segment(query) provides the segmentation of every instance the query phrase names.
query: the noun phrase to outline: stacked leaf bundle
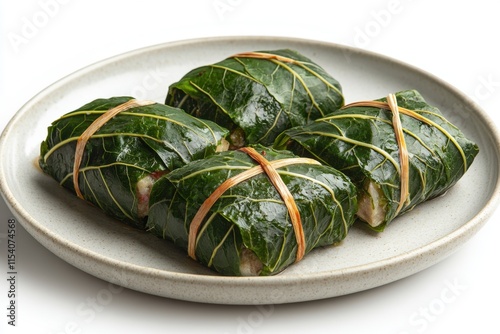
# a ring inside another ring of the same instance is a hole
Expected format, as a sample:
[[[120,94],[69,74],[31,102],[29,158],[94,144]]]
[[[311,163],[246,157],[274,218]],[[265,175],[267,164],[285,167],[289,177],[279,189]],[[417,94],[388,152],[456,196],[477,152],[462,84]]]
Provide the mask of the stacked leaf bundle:
[[[149,231],[185,249],[190,257],[224,275],[274,275],[300,259],[316,247],[336,244],[345,238],[357,216],[380,232],[392,219],[421,202],[441,194],[455,184],[467,170],[479,149],[415,91],[401,92],[381,100],[345,105],[340,84],[321,67],[293,50],[247,52],[232,56],[218,63],[194,69],[170,86],[165,105],[122,98],[94,101],[54,122],[41,149],[40,167],[64,186],[116,218]]]
[[[306,57],[292,50],[277,50],[273,51],[249,52],[234,55],[218,63],[199,67],[191,71],[178,81],[170,86],[166,104],[181,108],[192,115],[214,121],[231,131],[230,141],[234,148],[252,144],[272,145],[276,137],[283,131],[291,127],[307,124],[314,119],[319,118],[343,106],[344,100],[340,84],[321,67]]]
[[[358,216],[376,230],[381,231],[399,214],[406,212],[418,204],[444,193],[460,179],[470,166],[478,152],[478,146],[463,136],[462,132],[447,120],[438,109],[428,104],[418,92],[411,90],[389,95],[393,100],[383,99],[376,101],[365,101],[353,103],[323,118],[317,120],[307,125],[287,130],[276,140],[275,147],[282,149],[288,148],[297,154],[314,157],[325,164],[335,167],[349,176],[359,189],[359,209]]]
[[[279,272],[289,265],[299,260],[315,247],[335,244],[343,240],[354,221],[357,205],[355,188],[347,177],[331,167],[320,165],[316,160],[299,158],[288,152],[274,150],[259,146],[257,151],[251,148],[226,152],[193,162],[168,174],[156,183],[151,194],[151,209],[147,226],[158,236],[172,240],[179,246],[187,250],[191,257],[223,274],[230,275],[271,275]],[[260,159],[265,159],[277,173],[278,179],[264,171]],[[276,190],[280,188],[273,182],[281,182],[288,195]],[[290,209],[287,200],[293,203]]]
[[[148,213],[149,201],[149,193],[154,182],[162,175],[195,159],[201,159],[214,153],[222,146],[227,130],[211,122],[197,119],[188,115],[181,110],[161,104],[134,100],[130,97],[116,97],[108,99],[97,99],[59,118],[48,129],[48,136],[41,146],[39,165],[45,173],[49,174],[63,186],[73,191],[80,197],[99,207],[108,214],[133,226],[144,227]],[[92,128],[102,120],[104,124],[99,128]],[[119,114],[113,115],[108,112],[115,111]]]

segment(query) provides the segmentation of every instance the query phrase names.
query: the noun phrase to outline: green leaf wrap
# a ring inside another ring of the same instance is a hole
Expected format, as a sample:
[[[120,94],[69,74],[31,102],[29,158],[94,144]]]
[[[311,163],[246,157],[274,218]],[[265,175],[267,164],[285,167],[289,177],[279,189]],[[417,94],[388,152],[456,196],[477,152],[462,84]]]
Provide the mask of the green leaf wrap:
[[[295,261],[297,244],[287,209],[282,199],[265,174],[260,174],[230,188],[215,203],[206,217],[198,236],[196,255],[198,261],[224,275],[270,275],[278,273]],[[164,176],[156,182],[151,193],[150,204],[150,212],[147,225],[150,231],[160,237],[172,240],[178,246],[187,249],[189,228],[193,218],[202,204],[224,181],[257,165],[246,153],[239,151],[228,151],[210,157],[201,161],[195,161]],[[328,166],[305,164],[294,164],[276,170],[292,194],[299,210],[306,241],[306,254],[316,247],[334,244],[344,239],[354,220],[357,204],[355,187],[345,175]],[[259,146],[255,148],[264,155],[268,161],[296,157],[287,151],[277,151]],[[245,269],[249,266],[254,269]]]
[[[324,163],[342,171],[352,179],[359,189],[358,199],[361,209],[363,198],[375,203],[368,191],[368,185],[374,186],[380,197],[379,204],[383,212],[383,218],[372,227],[379,231],[383,230],[390,221],[395,218],[400,196],[399,149],[391,120],[393,115],[390,110],[371,107],[347,107],[305,126],[298,127],[285,131],[276,141],[274,147],[282,149],[286,148],[300,155],[313,157]],[[427,124],[410,116],[399,114],[409,155],[409,199],[400,213],[407,211],[416,205],[426,200],[442,194],[456,183],[464,174],[473,161],[479,150],[476,144],[465,138],[462,132],[444,118],[438,109],[427,104],[424,99],[417,91],[409,90],[395,94],[400,107],[412,110],[438,125],[442,130],[435,126]]]
[[[265,145],[272,145],[276,136],[288,128],[306,124],[341,107],[344,102],[340,84],[321,67],[297,52],[285,49],[281,50],[257,52],[257,54],[265,54],[267,58],[254,58],[241,55],[228,58],[215,64],[200,67],[191,71],[178,81],[170,86],[166,100],[166,104],[178,107],[195,116],[212,120],[232,131],[231,142],[236,147],[259,143]]]
[[[211,122],[197,119],[179,109],[159,104],[135,107],[120,113],[99,129],[87,142],[79,172],[79,186],[85,199],[99,207],[109,215],[138,227],[144,227],[146,213],[138,212],[138,205],[142,198],[147,207],[148,194],[138,194],[137,183],[146,177],[150,177],[152,182],[162,174],[184,165],[192,160],[206,157],[214,153],[224,137],[228,134],[227,130]],[[108,99],[98,99],[85,105],[53,122],[49,128],[47,138],[41,145],[39,164],[43,171],[51,176],[63,186],[74,191],[72,177],[76,143],[79,137],[94,120],[110,109],[118,106],[132,99],[131,97],[116,97]]]

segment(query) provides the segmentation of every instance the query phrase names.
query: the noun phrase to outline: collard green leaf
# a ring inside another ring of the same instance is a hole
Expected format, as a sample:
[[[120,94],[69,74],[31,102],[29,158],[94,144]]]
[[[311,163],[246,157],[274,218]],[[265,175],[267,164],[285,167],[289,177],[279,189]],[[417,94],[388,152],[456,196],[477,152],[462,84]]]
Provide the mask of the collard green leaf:
[[[290,50],[276,50],[274,51],[252,52],[236,55],[214,64],[200,67],[191,71],[178,81],[170,86],[166,100],[166,104],[181,108],[194,116],[212,120],[232,131],[232,144],[239,147],[250,144],[260,143],[271,146],[276,136],[286,129],[304,124],[323,116],[341,107],[344,102],[340,84],[321,67],[297,52]]]
[[[215,153],[217,147],[229,131],[209,121],[196,119],[179,109],[159,104],[131,108],[122,112],[109,121],[94,134],[86,145],[79,173],[79,186],[85,199],[116,218],[137,226],[143,226],[146,212],[138,212],[138,205],[148,205],[148,194],[139,191],[138,182],[142,180],[146,189],[162,174],[181,166],[194,159],[200,159]],[[94,120],[110,109],[118,106],[132,99],[131,97],[116,97],[108,99],[97,99],[65,115],[53,122],[49,128],[46,140],[41,145],[41,154],[39,163],[43,171],[53,177],[63,186],[74,191],[74,186],[72,181],[76,142],[81,134],[91,125]]]
[[[225,275],[248,275],[244,268],[249,262],[258,267],[252,274],[269,275],[278,273],[296,260],[297,243],[287,209],[280,196],[265,174],[260,174],[230,188],[219,198],[206,217],[203,225],[197,237],[196,258],[202,263]],[[227,151],[202,160],[192,162],[160,178],[153,188],[150,201],[151,206],[147,224],[150,231],[163,238],[169,239],[182,248],[187,249],[189,228],[193,218],[203,203],[224,181],[257,165],[246,153],[239,151]],[[357,206],[355,187],[345,175],[328,166],[303,164],[295,164],[277,169],[280,176],[292,194],[299,209],[306,240],[306,253],[316,247],[333,244],[344,239],[353,222]],[[294,157],[290,152],[273,150],[259,146],[258,150],[270,161]]]
[[[276,140],[275,147],[289,149],[300,155],[313,156],[324,163],[342,171],[352,179],[359,189],[359,203],[364,199],[374,200],[368,191],[368,185],[372,186],[380,197],[377,201],[383,212],[383,218],[373,227],[380,232],[396,215],[400,197],[400,180],[401,176],[399,150],[392,122],[392,112],[385,108],[358,106],[343,109],[317,120],[311,124],[286,131]],[[415,91],[404,91],[396,94],[399,107],[409,109],[426,118],[425,122],[404,114],[400,115],[404,135],[409,154],[409,174],[410,196],[401,213],[409,210],[416,205],[426,200],[442,194],[460,179],[473,161],[478,152],[478,146],[466,138],[460,130],[446,120],[438,109],[427,104],[421,95]]]

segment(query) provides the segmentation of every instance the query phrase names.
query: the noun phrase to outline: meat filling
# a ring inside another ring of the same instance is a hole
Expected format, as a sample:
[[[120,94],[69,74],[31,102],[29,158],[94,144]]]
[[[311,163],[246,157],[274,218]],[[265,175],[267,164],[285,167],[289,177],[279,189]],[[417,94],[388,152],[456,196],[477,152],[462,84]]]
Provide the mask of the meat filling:
[[[240,272],[242,276],[258,276],[261,271],[263,267],[262,263],[255,253],[247,248],[244,248],[240,256]]]
[[[154,172],[144,177],[137,182],[136,187],[136,193],[138,202],[137,205],[137,213],[139,218],[143,218],[147,216],[149,212],[149,200],[151,191],[154,184],[161,176],[167,173],[167,171],[157,171],[159,172]]]
[[[386,212],[385,207],[385,202],[381,193],[381,189],[378,185],[371,181],[365,183],[364,191],[363,189],[358,196],[358,209],[357,216],[364,221],[367,222],[370,226],[375,227],[381,224],[384,220]]]

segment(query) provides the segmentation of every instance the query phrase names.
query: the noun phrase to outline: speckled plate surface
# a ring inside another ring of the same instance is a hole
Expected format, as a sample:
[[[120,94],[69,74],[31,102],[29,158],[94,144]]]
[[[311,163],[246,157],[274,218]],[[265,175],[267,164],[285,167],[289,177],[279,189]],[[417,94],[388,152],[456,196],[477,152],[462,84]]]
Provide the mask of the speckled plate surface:
[[[29,101],[11,120],[0,138],[0,189],[13,213],[31,235],[50,251],[80,269],[105,280],[148,293],[172,298],[209,303],[242,304],[286,303],[333,297],[373,288],[411,275],[439,262],[462,245],[479,230],[494,211],[500,192],[499,174],[500,142],[492,122],[474,103],[454,88],[437,78],[416,68],[380,55],[337,45],[313,41],[283,38],[227,37],[184,41],[154,46],[114,57],[85,68],[64,78],[46,89]],[[375,99],[403,89],[416,89],[480,146],[481,152],[465,176],[446,195],[423,204],[394,221],[384,233],[374,234],[359,226],[355,226],[341,246],[316,249],[303,260],[274,277],[221,277],[188,259],[186,255],[167,242],[123,226],[65,191],[35,167],[40,142],[45,138],[47,126],[61,115],[96,98],[126,95],[163,102],[168,85],[196,66],[216,62],[237,52],[278,48],[296,49],[321,65],[342,83],[347,103],[358,100]]]

